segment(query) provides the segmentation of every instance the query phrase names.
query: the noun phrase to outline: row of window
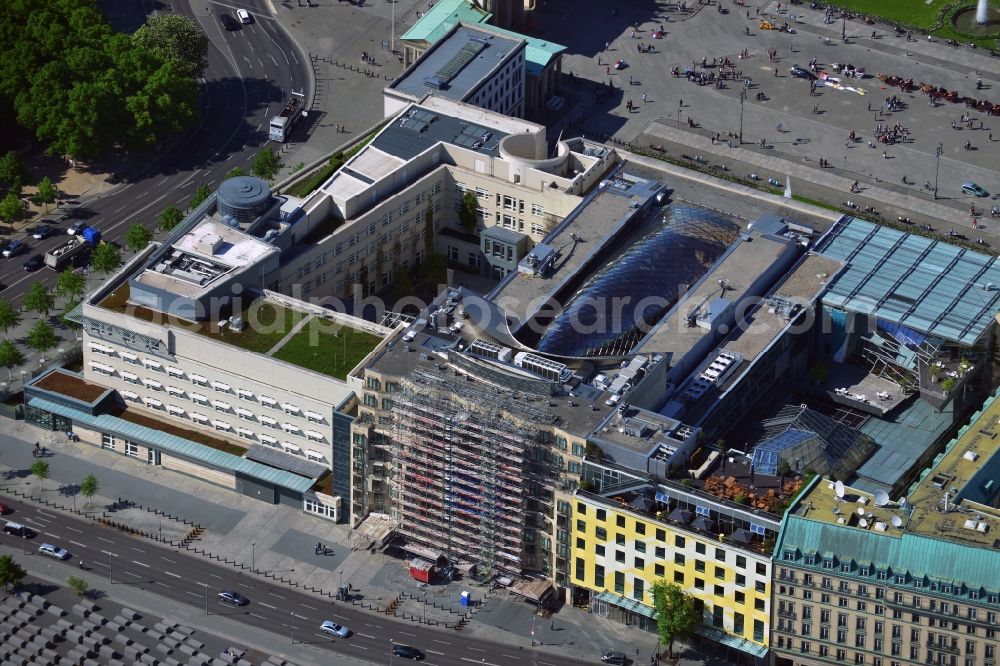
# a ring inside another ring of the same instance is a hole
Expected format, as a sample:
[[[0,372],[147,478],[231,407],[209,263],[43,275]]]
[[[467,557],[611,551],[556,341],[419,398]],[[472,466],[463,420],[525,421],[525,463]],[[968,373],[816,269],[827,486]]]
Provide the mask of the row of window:
[[[814,653],[811,641],[803,639],[799,641],[797,652],[801,654],[815,654],[822,658],[857,664],[872,664],[872,666],[883,666],[884,661],[888,661],[891,666],[901,666],[901,661],[885,660],[883,656],[877,656],[862,652],[850,652],[845,648],[820,644]],[[923,661],[928,664],[936,664],[940,666],[959,666],[959,656],[953,652],[950,646],[933,644],[926,647]],[[874,651],[894,657],[904,657],[904,653],[908,653],[908,658],[913,661],[921,660],[921,645],[911,645],[906,652],[900,642],[890,643],[888,651],[880,641]],[[966,666],[994,666],[995,650],[993,646],[986,646],[984,657],[986,661],[980,662],[974,657],[966,657],[962,663]],[[776,648],[795,652],[795,639],[778,636]]]

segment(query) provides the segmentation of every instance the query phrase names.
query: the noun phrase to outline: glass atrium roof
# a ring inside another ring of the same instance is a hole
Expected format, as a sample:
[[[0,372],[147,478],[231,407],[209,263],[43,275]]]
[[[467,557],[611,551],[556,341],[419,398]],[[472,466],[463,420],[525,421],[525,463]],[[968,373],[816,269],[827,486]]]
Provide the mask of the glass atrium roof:
[[[739,226],[708,210],[685,205],[672,205],[663,209],[663,217],[652,221],[638,240],[620,252],[582,285],[567,301],[562,314],[543,334],[537,346],[538,351],[564,356],[587,357],[626,354],[670,308],[688,287],[697,281],[737,237]]]

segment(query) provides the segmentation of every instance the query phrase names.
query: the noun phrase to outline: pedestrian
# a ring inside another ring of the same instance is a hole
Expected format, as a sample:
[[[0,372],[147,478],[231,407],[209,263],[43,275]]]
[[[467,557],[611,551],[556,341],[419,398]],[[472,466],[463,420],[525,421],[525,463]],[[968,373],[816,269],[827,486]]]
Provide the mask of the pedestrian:
[[[633,80],[631,74],[629,77],[629,84],[631,85],[633,84]]]
[[[988,139],[991,143],[993,140],[992,133],[989,133]]]
[[[882,156],[884,159],[888,159],[887,152],[888,151],[883,151]]]
[[[645,93],[642,94],[642,100],[644,104],[647,100],[647,94]]]
[[[778,68],[775,67],[774,70],[774,76],[777,77],[778,75]]]
[[[610,44],[611,43],[607,42],[606,41],[605,48],[606,51],[609,50]]]
[[[606,74],[609,75],[610,75],[610,65],[607,65],[606,68]]]

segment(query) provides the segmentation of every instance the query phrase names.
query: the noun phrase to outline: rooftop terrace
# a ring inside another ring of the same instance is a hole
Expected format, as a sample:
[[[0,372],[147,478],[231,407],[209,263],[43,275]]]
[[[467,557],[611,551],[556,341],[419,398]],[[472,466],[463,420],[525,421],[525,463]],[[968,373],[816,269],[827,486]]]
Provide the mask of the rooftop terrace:
[[[92,403],[109,390],[105,387],[87,382],[80,376],[60,369],[56,369],[35,382],[33,386],[48,391],[68,396],[86,403]]]

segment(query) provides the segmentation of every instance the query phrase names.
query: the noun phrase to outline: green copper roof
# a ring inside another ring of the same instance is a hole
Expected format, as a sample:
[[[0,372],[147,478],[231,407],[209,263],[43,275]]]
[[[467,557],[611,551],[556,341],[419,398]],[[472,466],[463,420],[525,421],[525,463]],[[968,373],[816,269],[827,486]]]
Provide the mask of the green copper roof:
[[[831,553],[841,561],[872,562],[879,566],[887,565],[895,573],[907,573],[916,578],[925,576],[933,580],[958,582],[973,590],[984,589],[995,592],[1000,589],[1000,581],[995,573],[1000,569],[1000,550],[963,544],[957,541],[930,537],[905,532],[899,536],[871,532],[863,529],[821,522],[787,513],[775,547],[775,560],[781,561],[783,552],[796,549],[800,551],[815,550],[821,553]]]
[[[487,29],[502,35],[526,40],[526,72],[531,75],[539,75],[554,57],[566,51],[567,47],[559,44],[489,25]]]
[[[163,451],[182,456],[227,471],[240,472],[249,476],[300,492],[307,492],[316,480],[265,465],[176,436],[109,415],[94,415],[40,398],[30,398],[29,406],[72,419],[76,423],[85,424],[103,432],[109,432],[129,440],[157,447]]]
[[[431,45],[442,37],[455,25],[460,22],[464,22],[473,24],[484,23],[493,15],[477,7],[467,0],[438,0],[431,9],[424,14],[400,39],[407,41],[424,41]]]

